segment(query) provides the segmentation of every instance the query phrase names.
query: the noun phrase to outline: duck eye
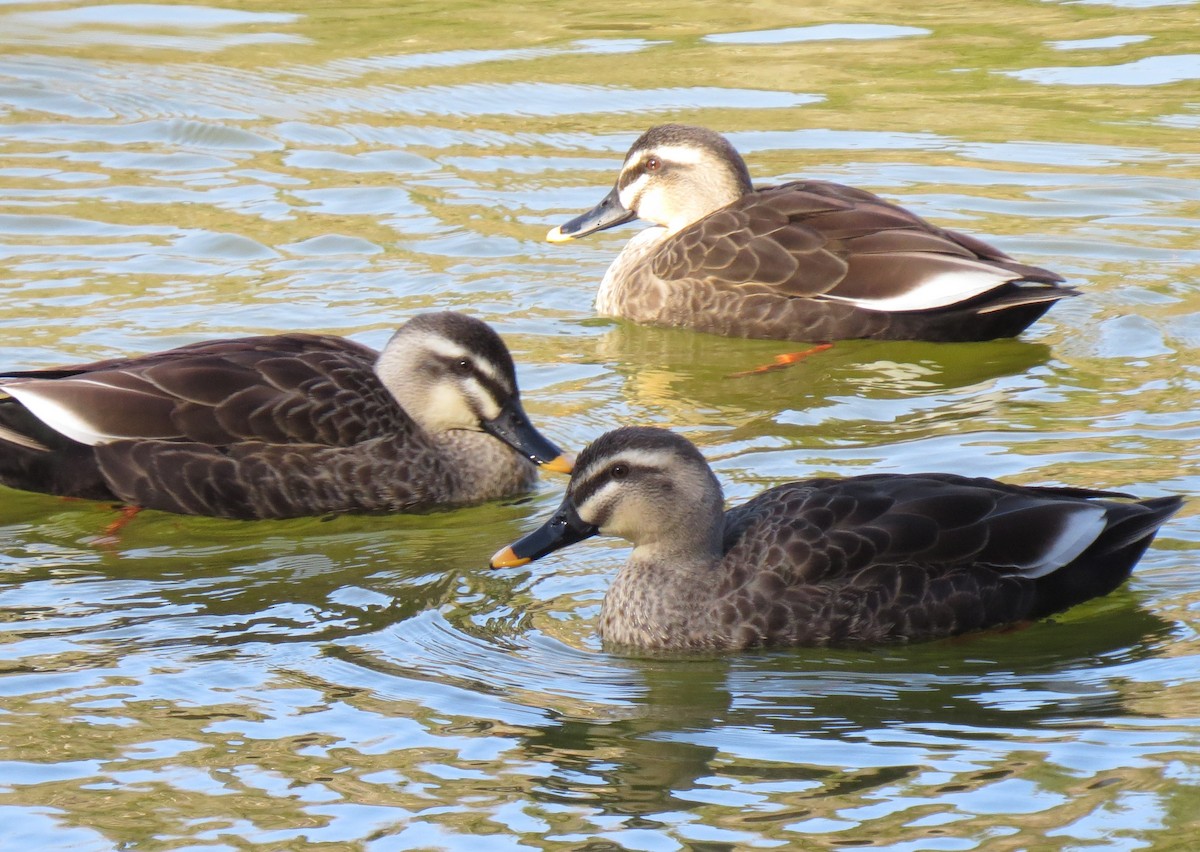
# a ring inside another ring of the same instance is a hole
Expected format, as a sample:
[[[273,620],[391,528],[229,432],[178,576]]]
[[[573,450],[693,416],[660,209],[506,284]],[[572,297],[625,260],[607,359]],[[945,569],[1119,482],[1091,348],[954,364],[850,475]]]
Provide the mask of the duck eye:
[[[649,156],[644,163],[644,169],[648,172],[656,172],[660,170],[662,166],[662,160],[656,156]]]
[[[618,480],[625,479],[629,473],[629,468],[623,464],[615,464],[610,470],[610,476],[614,479]]]
[[[458,373],[463,374],[469,374],[472,370],[472,366],[469,359],[463,358],[454,363],[453,369]]]

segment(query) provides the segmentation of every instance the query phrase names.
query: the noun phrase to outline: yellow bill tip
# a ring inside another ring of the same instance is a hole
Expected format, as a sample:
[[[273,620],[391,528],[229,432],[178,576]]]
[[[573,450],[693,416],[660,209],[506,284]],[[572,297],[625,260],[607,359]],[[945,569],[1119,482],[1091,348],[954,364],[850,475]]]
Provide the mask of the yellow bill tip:
[[[546,240],[552,243],[563,243],[571,240],[575,237],[563,233],[560,226],[556,226],[547,233]]]
[[[501,568],[518,567],[528,564],[531,560],[517,555],[513,550],[511,546],[506,546],[491,557],[490,562],[490,568]]]
[[[544,469],[559,473],[568,474],[572,473],[574,466],[574,457],[564,453],[558,456],[552,460],[541,465]]]

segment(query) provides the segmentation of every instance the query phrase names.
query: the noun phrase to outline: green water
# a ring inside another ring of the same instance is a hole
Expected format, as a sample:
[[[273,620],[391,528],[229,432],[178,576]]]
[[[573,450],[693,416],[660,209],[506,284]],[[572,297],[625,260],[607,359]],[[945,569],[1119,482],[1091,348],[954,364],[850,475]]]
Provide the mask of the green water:
[[[377,346],[409,315],[431,308],[461,308],[494,324],[514,350],[528,412],[554,441],[573,449],[621,422],[670,425],[701,445],[734,501],[798,476],[929,469],[1156,494],[1199,494],[1200,56],[1195,2],[824,3],[372,3],[89,6],[69,1],[0,4],[0,259],[2,366],[20,368],[75,362],[245,333],[300,329],[341,333]],[[114,543],[100,540],[112,507],[3,490],[0,510],[0,850],[103,850],[876,848],[897,850],[1188,849],[1200,817],[1200,530],[1193,505],[1170,523],[1124,589],[1026,630],[877,652],[783,651],[709,660],[634,661],[602,653],[594,635],[600,599],[627,551],[619,541],[597,539],[524,569],[488,572],[485,560],[557,504],[563,481],[550,475],[528,499],[418,517],[239,523],[142,512]],[[591,295],[630,227],[559,247],[541,240],[548,228],[593,205],[607,191],[626,146],[646,127],[670,119],[726,131],[762,181],[810,175],[863,186],[1065,276],[1087,295],[1058,305],[1019,340],[969,345],[846,342],[791,369],[737,380],[727,375],[771,360],[779,346],[597,321]]]

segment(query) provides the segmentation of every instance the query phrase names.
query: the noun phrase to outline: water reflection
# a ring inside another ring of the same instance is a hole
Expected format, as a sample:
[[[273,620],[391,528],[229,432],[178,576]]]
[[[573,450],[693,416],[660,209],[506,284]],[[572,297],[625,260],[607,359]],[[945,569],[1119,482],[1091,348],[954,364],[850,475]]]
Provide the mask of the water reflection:
[[[1005,397],[994,396],[1002,377],[1025,377],[1018,384],[1030,385],[1034,369],[1050,360],[1049,346],[1017,339],[981,344],[878,343],[867,341],[842,341],[787,368],[753,375],[735,375],[774,363],[775,356],[798,347],[763,341],[732,340],[678,330],[650,328],[620,321],[596,339],[594,357],[612,364],[613,375],[619,376],[623,409],[653,413],[658,424],[688,431],[703,442],[745,442],[763,438],[776,447],[782,437],[810,446],[868,445],[892,437],[921,435],[921,428],[954,429],[965,419],[973,419],[977,429],[998,416],[994,409]],[[610,405],[592,412],[596,424],[621,418]],[[1017,389],[1011,382],[1005,395]]]
[[[554,768],[533,773],[532,801],[589,811],[592,822],[606,826],[605,816],[620,817],[619,831],[668,828],[699,803],[713,804],[727,830],[750,829],[743,842],[770,828],[791,827],[798,819],[846,819],[851,803],[934,797],[933,785],[963,804],[981,805],[1005,778],[1036,786],[1037,761],[1005,757],[1016,748],[1078,763],[1069,729],[1040,731],[1048,720],[1069,718],[1076,727],[1120,711],[1120,699],[1095,674],[1097,667],[1131,664],[1154,657],[1157,643],[1171,633],[1169,623],[1125,603],[1120,636],[1084,623],[1041,625],[1030,630],[1056,632],[1062,653],[1048,653],[1046,638],[1010,633],[870,653],[790,651],[718,661],[624,661],[630,686],[637,685],[636,704],[629,706],[628,686],[614,705],[613,696],[593,691],[589,705],[561,707],[522,738],[522,755]],[[548,693],[555,691],[556,666],[540,666]],[[866,814],[845,823],[848,828],[870,820]],[[601,656],[593,664],[603,670],[613,665]]]
[[[198,6],[138,3],[33,11],[19,11],[4,16],[7,41],[18,44],[44,44],[50,46],[98,46],[209,52],[237,46],[277,43],[309,43],[309,39],[298,35],[263,31],[244,33],[210,31],[230,28],[295,23],[302,17],[296,13],[253,12]],[[160,31],[176,31],[169,35]]]
[[[1156,86],[1188,80],[1200,79],[1200,54],[1182,54],[1169,56],[1154,56],[1120,64],[1097,66],[1047,67],[1003,72],[1017,79],[1048,85],[1060,85],[1093,86],[1099,85],[1122,86]]]
[[[841,40],[865,40],[888,39],[930,35],[930,30],[924,28],[881,24],[828,24],[816,26],[718,34],[706,36],[705,41],[716,43],[741,44],[777,44],[816,41]]]

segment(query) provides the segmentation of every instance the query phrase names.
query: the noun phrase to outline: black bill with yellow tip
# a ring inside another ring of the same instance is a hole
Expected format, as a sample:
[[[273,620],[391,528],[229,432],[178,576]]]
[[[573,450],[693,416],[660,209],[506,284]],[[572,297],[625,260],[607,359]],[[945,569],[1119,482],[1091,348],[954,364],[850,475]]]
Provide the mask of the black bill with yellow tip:
[[[554,551],[583,540],[597,534],[599,528],[580,519],[569,494],[548,521],[537,529],[496,553],[490,560],[490,568],[500,568],[522,566]]]
[[[569,474],[573,468],[573,460],[533,427],[519,402],[515,400],[508,405],[494,419],[482,421],[482,428],[488,433],[504,442],[539,466],[552,471]]]
[[[546,239],[551,242],[563,242],[618,225],[636,218],[636,214],[624,207],[619,198],[618,188],[614,186],[612,190],[592,209],[551,230],[547,235]]]

